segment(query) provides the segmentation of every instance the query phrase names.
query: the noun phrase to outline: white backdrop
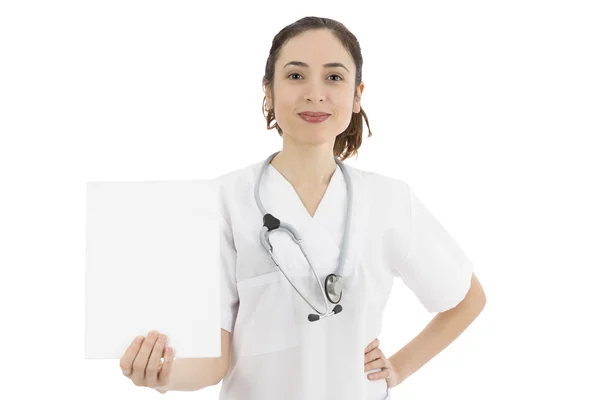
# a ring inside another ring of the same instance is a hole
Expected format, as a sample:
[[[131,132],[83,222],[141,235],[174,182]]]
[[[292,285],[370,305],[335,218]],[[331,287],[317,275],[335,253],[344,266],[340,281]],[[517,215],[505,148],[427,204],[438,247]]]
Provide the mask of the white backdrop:
[[[597,386],[599,346],[597,273],[599,269],[600,217],[599,153],[600,115],[600,14],[597,1],[478,1],[380,2],[334,1],[209,3],[108,0],[100,2],[64,1],[0,2],[0,250],[3,357],[0,378],[3,398],[148,398],[162,394],[136,385],[122,375],[117,360],[84,360],[85,182],[99,180],[208,179],[261,160],[282,146],[276,130],[268,131],[261,110],[263,95],[261,80],[273,36],[287,24],[308,15],[333,18],[345,24],[359,39],[364,55],[362,105],[368,116],[374,136],[364,138],[358,157],[345,161],[355,167],[396,177],[407,181],[468,254],[487,296],[487,307],[462,336],[412,376],[391,391],[395,399],[461,398],[465,399],[600,398]],[[386,309],[380,347],[388,357],[410,341],[432,318],[398,279]],[[194,392],[171,392],[166,396],[216,400],[221,385]]]

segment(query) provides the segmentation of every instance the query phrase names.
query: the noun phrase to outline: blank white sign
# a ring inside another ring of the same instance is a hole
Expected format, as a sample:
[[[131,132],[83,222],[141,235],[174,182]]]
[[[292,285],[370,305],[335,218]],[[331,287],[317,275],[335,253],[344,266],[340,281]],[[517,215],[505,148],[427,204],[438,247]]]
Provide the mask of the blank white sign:
[[[220,320],[219,227],[218,188],[214,180],[189,180],[183,181],[108,182],[87,182],[86,243],[85,359],[119,359],[137,335],[147,336],[152,329],[168,335],[167,345],[173,347],[177,358],[221,357]]]

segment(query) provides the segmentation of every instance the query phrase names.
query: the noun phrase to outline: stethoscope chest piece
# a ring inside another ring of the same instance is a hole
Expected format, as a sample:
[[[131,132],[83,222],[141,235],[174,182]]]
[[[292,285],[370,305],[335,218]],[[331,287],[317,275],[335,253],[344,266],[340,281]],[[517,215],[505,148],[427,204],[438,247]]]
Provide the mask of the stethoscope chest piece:
[[[336,304],[340,302],[342,295],[342,286],[341,277],[335,274],[329,274],[325,281],[325,291],[327,297],[331,303]]]

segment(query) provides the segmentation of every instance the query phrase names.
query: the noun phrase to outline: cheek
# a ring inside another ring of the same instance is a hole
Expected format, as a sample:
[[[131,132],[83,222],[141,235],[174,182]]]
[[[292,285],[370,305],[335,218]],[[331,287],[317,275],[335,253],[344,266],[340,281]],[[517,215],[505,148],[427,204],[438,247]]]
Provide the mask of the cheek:
[[[278,97],[275,106],[280,111],[283,118],[288,118],[288,114],[294,112],[297,106],[298,100],[297,102],[296,98],[290,95]]]
[[[337,99],[335,107],[340,113],[344,113],[344,115],[351,115],[353,111],[355,99],[351,96],[351,93],[345,93],[344,96]]]

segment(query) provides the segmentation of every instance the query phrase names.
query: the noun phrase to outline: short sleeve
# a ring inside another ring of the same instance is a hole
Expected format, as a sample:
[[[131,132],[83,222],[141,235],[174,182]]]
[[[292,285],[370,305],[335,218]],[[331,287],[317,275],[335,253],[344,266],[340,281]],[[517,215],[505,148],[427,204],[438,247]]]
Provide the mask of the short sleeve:
[[[235,270],[236,266],[237,253],[234,245],[232,231],[230,226],[225,220],[220,214],[219,234],[220,256],[220,277],[221,285],[220,289],[221,299],[221,328],[231,333],[236,318],[239,305],[239,298],[237,289],[236,276]]]
[[[455,240],[416,195],[410,186],[407,185],[410,214],[410,243],[408,252],[404,260],[392,269],[394,276],[401,277],[405,283],[429,312],[443,312],[454,307],[463,300],[470,288],[473,269],[472,263]]]

